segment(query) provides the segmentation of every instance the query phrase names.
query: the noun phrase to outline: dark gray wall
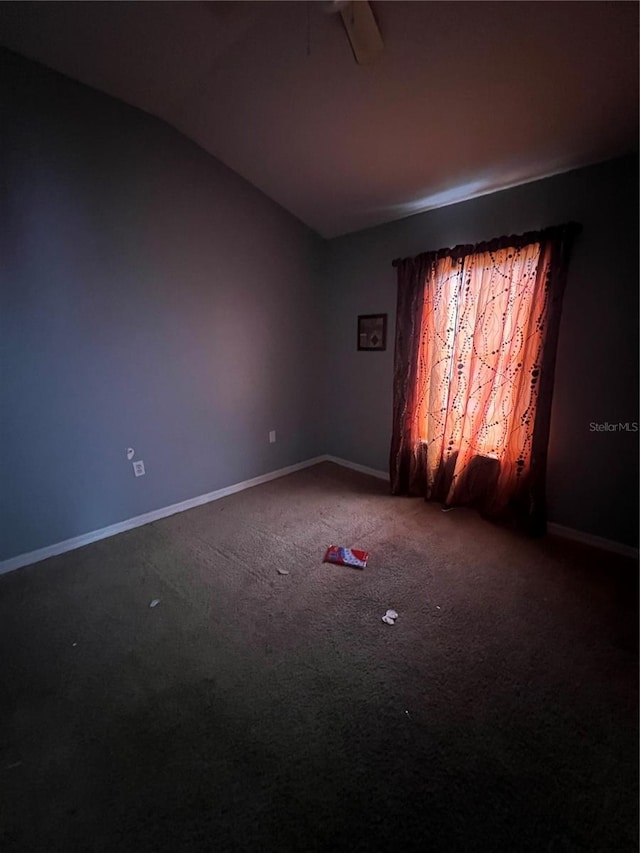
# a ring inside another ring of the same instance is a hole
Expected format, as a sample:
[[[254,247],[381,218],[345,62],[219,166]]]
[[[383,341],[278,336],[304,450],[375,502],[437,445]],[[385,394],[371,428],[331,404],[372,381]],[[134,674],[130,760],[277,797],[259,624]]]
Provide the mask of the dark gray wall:
[[[312,457],[321,450],[316,418],[320,366],[317,353],[317,264],[320,239],[266,197],[164,123],[5,51],[0,53],[2,135],[0,205],[0,559],[26,552]],[[146,464],[147,476],[135,480],[124,450],[131,444]],[[268,444],[268,430],[277,429],[278,443]]]
[[[328,351],[326,446],[329,453],[378,469],[387,470],[391,429],[392,379],[396,286],[393,258],[462,243],[472,243],[505,234],[518,233],[575,219],[584,226],[572,260],[561,325],[550,441],[548,492],[551,521],[627,544],[637,545],[638,497],[638,433],[590,432],[590,423],[638,421],[638,188],[637,158],[631,157],[576,171],[333,240],[326,245],[326,316],[332,332]],[[385,353],[356,352],[356,315],[379,312],[389,313],[390,342]]]

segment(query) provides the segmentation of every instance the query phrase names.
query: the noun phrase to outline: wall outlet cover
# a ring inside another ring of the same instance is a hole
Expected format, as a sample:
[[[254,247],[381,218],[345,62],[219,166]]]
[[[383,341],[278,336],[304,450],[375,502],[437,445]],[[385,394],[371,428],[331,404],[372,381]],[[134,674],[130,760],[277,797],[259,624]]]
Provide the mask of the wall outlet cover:
[[[275,443],[276,441],[276,431],[272,429],[269,433],[269,442],[271,443]]]
[[[138,477],[145,475],[145,469],[144,462],[141,460],[132,463],[135,476]]]

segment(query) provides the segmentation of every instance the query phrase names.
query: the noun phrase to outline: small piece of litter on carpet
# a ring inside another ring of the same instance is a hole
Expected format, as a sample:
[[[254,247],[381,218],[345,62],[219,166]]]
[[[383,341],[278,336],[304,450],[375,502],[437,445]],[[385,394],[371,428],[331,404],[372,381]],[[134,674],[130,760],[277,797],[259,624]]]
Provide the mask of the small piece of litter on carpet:
[[[154,599],[150,602],[149,606],[150,608],[154,608],[155,607],[160,603],[160,599]]]
[[[77,645],[77,642],[75,642],[71,645],[74,647],[78,646]]]
[[[410,715],[408,710],[405,710],[405,714],[409,717]]]
[[[22,761],[18,761],[6,766],[5,769],[8,770],[16,768],[22,765]]]
[[[279,568],[277,570],[280,575],[289,575],[289,571],[285,569]]]
[[[442,608],[438,605],[437,604],[436,609],[440,610]]]
[[[395,624],[395,621],[398,617],[398,613],[392,609],[388,609],[385,614],[382,618],[382,621],[386,623],[391,625]]]
[[[325,555],[323,562],[331,563],[362,569],[366,568],[369,556],[368,552],[362,550],[337,546],[330,546]]]

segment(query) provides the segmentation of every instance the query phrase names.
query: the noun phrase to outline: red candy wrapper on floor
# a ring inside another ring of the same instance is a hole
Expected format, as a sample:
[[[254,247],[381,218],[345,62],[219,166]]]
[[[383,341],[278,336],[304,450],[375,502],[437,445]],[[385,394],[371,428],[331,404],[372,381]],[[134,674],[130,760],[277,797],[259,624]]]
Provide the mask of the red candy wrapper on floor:
[[[324,558],[324,562],[332,563],[362,569],[366,568],[369,553],[365,551],[337,546],[330,546],[327,551]]]

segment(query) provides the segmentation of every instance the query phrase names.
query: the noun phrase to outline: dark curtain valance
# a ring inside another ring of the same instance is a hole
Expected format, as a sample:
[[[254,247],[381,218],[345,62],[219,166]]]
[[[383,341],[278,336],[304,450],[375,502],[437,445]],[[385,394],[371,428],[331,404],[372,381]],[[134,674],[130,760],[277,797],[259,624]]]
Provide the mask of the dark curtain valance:
[[[434,262],[447,257],[454,259],[459,259],[469,255],[487,252],[492,252],[508,248],[519,249],[532,243],[547,241],[565,241],[574,237],[581,231],[582,226],[574,221],[558,226],[552,226],[539,231],[532,231],[519,235],[508,235],[473,244],[460,244],[453,247],[440,249],[421,253],[414,257],[394,259],[391,265],[395,268],[404,265],[412,265],[417,268],[426,267]]]

